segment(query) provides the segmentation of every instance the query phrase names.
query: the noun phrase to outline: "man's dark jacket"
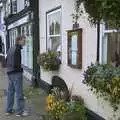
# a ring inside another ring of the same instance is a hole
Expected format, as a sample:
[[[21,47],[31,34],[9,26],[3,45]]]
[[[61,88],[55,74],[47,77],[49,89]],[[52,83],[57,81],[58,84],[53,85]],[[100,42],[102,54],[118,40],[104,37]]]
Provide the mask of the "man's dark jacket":
[[[21,51],[22,47],[20,45],[16,45],[14,46],[8,50],[6,61],[7,73],[23,72],[23,70],[21,66]]]

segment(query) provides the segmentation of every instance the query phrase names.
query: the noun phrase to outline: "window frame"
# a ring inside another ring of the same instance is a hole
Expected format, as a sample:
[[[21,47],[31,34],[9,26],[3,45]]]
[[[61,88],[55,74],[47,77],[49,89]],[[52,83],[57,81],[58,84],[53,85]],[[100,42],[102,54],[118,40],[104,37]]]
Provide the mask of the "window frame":
[[[67,38],[68,36],[67,40],[68,38],[67,43],[68,41],[67,46],[67,53],[68,57],[67,55],[68,59],[67,57],[68,65],[69,66],[73,68],[82,69],[82,34],[83,30],[81,29],[76,29],[74,30],[68,30],[67,33]],[[73,58],[71,57],[70,59],[70,51],[72,54],[72,50],[70,50],[72,45],[71,46],[72,37],[71,33],[74,33],[72,32],[77,32],[77,54],[76,65],[73,65],[71,59]]]
[[[26,8],[30,6],[30,0],[24,0],[24,8]],[[28,2],[27,4],[25,3]]]
[[[107,48],[108,43],[108,34],[113,33],[115,33],[120,32],[120,31],[118,31],[115,29],[107,29],[105,23],[104,24],[100,24],[100,42],[99,55],[100,56],[99,59],[99,63],[102,64],[107,64],[108,58],[107,60],[108,54],[108,46]],[[104,48],[105,46],[106,48]]]
[[[61,6],[59,6],[46,12],[46,51],[51,50],[51,46],[49,50],[50,42],[48,42],[50,37],[60,37],[61,49],[60,47],[61,51],[59,52],[62,52],[62,36],[61,32],[62,26],[62,10]],[[60,12],[60,18],[61,16],[60,21],[60,34],[52,35],[51,36],[48,32],[49,25],[48,27],[48,16],[54,14],[58,12]]]
[[[12,4],[10,0],[8,0],[5,5],[5,17],[8,17],[12,12]]]
[[[22,55],[25,56],[24,58],[22,58],[22,64],[24,67],[28,68],[28,69],[33,70],[33,36],[32,36],[32,30],[31,29],[32,29],[32,23],[26,23],[20,26],[20,35],[22,35],[25,36],[27,38],[27,37],[32,37],[32,52],[31,53],[32,53],[32,55],[31,55],[32,57],[31,57],[31,62],[30,62],[30,59],[29,59],[29,62],[26,60],[25,59],[28,59],[28,58],[25,57],[26,57],[29,51],[28,51],[28,47],[29,46],[26,39],[26,45],[24,46],[22,50]],[[27,31],[27,27],[28,27],[28,31]],[[27,34],[27,32],[30,32]],[[31,64],[30,64],[31,63]]]
[[[16,39],[18,35],[18,33],[17,28],[14,28],[9,30],[9,35],[10,47],[14,46],[15,44]]]
[[[11,6],[13,6],[11,7],[13,9],[11,10],[12,14],[16,14],[17,13],[17,0],[13,0],[11,1]],[[16,10],[15,7],[16,7]],[[15,3],[16,2],[16,4]],[[14,3],[14,4],[13,3]],[[16,6],[15,6],[16,5]]]

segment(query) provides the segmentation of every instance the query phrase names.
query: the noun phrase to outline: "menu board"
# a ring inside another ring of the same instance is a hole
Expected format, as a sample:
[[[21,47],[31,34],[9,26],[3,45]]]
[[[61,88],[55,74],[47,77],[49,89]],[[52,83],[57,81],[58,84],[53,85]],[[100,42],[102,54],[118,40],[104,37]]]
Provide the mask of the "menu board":
[[[69,30],[67,31],[68,43],[68,65],[73,68],[82,69],[82,28],[78,28],[80,29]]]

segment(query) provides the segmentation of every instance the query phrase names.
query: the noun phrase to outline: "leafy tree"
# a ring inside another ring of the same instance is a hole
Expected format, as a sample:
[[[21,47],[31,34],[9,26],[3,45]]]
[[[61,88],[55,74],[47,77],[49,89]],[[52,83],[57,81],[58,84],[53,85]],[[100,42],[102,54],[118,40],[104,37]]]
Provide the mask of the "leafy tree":
[[[103,22],[102,21],[107,23],[108,26],[115,28],[120,28],[120,19],[119,21],[120,17],[120,0],[76,0],[76,7],[79,7],[81,4],[82,2],[85,8],[85,10],[88,14],[88,19],[91,23],[96,24],[99,22]]]

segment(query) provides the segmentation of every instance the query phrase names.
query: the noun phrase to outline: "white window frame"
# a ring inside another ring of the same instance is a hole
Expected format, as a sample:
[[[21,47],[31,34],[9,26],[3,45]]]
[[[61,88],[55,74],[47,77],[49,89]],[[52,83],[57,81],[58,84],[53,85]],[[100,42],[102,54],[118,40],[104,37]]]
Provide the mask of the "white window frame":
[[[18,33],[17,28],[13,28],[15,29],[11,29],[9,32],[9,34],[10,46],[11,47],[15,45],[16,37],[17,39]]]
[[[16,14],[17,12],[17,0],[12,0],[12,14]],[[15,6],[14,7],[14,2],[16,2],[16,6]],[[16,7],[16,9],[14,8]]]
[[[9,0],[6,2],[5,9],[5,14],[6,18],[10,13],[11,15],[11,4],[10,0]]]
[[[52,47],[50,39],[52,37],[60,37],[61,48],[59,49],[61,49],[60,53],[62,50],[62,43],[61,34],[62,20],[61,22],[62,16],[62,11],[60,6],[59,8],[57,8],[46,13],[46,24],[47,22],[46,26],[47,24],[46,29],[46,35],[47,33],[46,38],[47,39],[46,42],[47,42],[46,45],[46,49],[48,50],[51,49],[49,50],[53,49],[51,47],[51,45]],[[49,26],[48,20],[48,16],[52,15],[53,14],[58,13],[56,12],[60,12],[60,34],[50,35],[49,32],[49,27],[48,24]]]
[[[107,29],[105,28],[105,24],[100,24],[100,44],[99,55],[100,55],[99,59],[99,63],[102,64],[106,64],[107,62],[107,51],[108,53],[107,48],[107,46],[108,42],[107,44],[108,40],[107,35],[108,33],[112,33],[115,32],[113,33],[119,32],[115,29]]]
[[[25,8],[30,6],[30,0],[24,0],[24,6]]]

